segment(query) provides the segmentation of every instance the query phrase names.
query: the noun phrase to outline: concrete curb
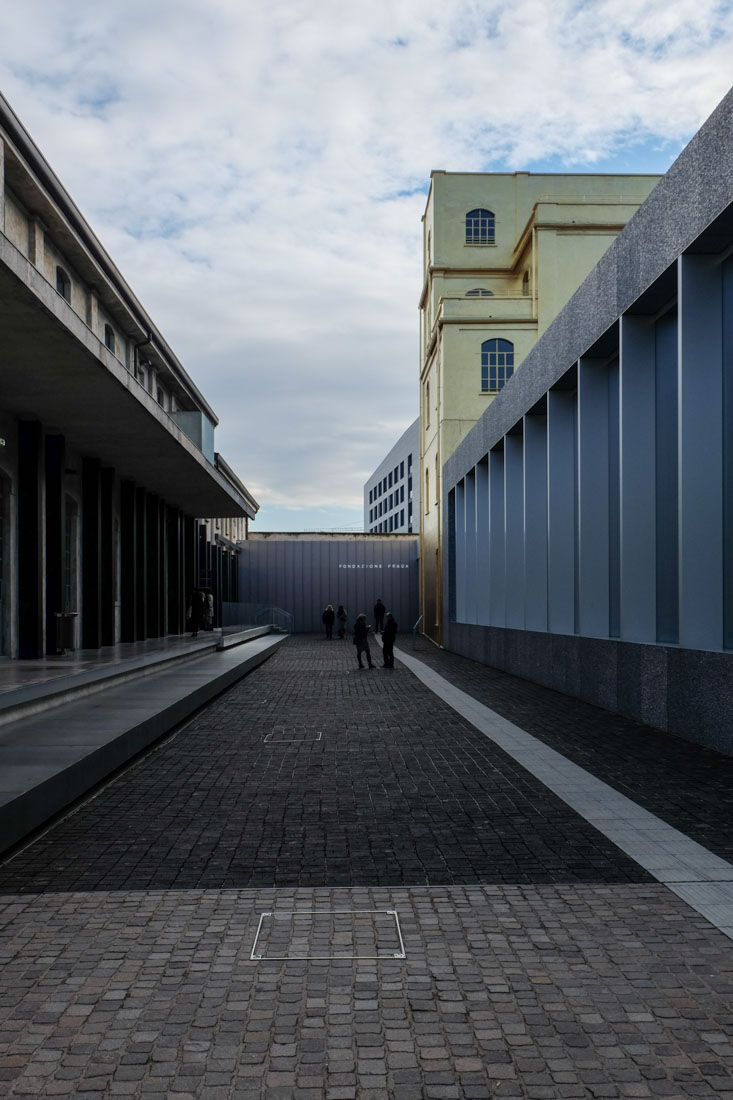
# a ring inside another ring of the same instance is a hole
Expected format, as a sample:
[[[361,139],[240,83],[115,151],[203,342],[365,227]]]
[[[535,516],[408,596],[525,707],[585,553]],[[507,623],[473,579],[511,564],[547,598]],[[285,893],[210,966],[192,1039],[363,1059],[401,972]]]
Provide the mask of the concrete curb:
[[[3,729],[4,742],[0,747],[0,852],[6,851],[166,734],[204,705],[268,659],[288,637],[274,636],[230,652],[204,656],[193,669],[187,660],[185,670],[169,669],[124,685],[114,684],[101,700],[98,696],[60,705],[41,717],[25,717]]]

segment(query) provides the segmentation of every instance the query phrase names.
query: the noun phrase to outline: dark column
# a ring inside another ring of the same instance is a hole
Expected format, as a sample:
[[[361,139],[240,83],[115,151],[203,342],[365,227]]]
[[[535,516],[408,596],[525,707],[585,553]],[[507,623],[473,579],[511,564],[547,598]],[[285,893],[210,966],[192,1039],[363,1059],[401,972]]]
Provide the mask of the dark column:
[[[122,481],[120,487],[120,553],[121,561],[120,570],[121,638],[123,642],[136,641],[137,596],[136,527],[137,523],[136,506],[136,492],[134,483],[130,481]]]
[[[160,613],[161,569],[160,518],[160,499],[153,494],[148,494],[146,507],[147,515],[146,549],[147,567],[147,606],[148,616],[146,637],[159,638],[162,633]]]
[[[147,541],[146,537],[147,521],[146,493],[144,489],[138,487],[135,492],[136,522],[136,622],[136,640],[144,640],[147,636]]]
[[[84,457],[82,463],[82,648],[96,649],[101,645],[101,481],[99,460]]]
[[[214,573],[211,586],[213,590],[214,602],[215,625],[219,625],[220,615],[220,603],[223,598],[222,593],[222,580],[225,550],[219,545],[213,546],[214,568]]]
[[[182,617],[184,595],[182,594],[183,582],[182,566],[183,562],[182,517],[180,511],[171,507],[167,508],[166,532],[167,564],[167,587],[168,601],[167,632],[173,634],[181,634],[184,628]]]
[[[41,511],[42,491],[42,427],[39,421],[20,421],[18,427],[18,607],[19,658],[38,658],[44,653],[43,636],[42,515]]]
[[[206,524],[198,524],[198,575],[196,581],[196,585],[200,587],[206,587],[208,583],[209,569],[208,543],[206,537]]]
[[[46,653],[57,653],[57,622],[54,613],[69,610],[63,607],[63,546],[65,442],[62,435],[50,435],[45,438],[45,521]]]
[[[183,515],[183,587],[184,609],[188,607],[188,602],[193,589],[198,583],[198,571],[197,567],[198,555],[198,529],[195,518]]]
[[[158,521],[159,529],[159,559],[160,567],[159,602],[159,620],[161,637],[168,633],[168,534],[167,519],[168,507],[162,499],[159,503]]]
[[[114,499],[115,471],[111,468],[104,468],[101,472],[101,644],[105,646],[114,645],[116,640],[115,603],[117,556],[115,533]]]
[[[240,552],[238,551],[232,555],[232,577],[231,598],[232,602],[239,602],[239,570]]]

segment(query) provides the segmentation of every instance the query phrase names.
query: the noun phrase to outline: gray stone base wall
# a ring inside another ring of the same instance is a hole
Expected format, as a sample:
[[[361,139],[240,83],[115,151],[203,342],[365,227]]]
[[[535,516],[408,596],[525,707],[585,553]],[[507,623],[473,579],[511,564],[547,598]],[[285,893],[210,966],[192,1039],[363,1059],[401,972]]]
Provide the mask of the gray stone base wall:
[[[444,631],[445,648],[490,666],[559,691],[729,755],[733,755],[733,653],[696,650],[466,624],[447,622]]]

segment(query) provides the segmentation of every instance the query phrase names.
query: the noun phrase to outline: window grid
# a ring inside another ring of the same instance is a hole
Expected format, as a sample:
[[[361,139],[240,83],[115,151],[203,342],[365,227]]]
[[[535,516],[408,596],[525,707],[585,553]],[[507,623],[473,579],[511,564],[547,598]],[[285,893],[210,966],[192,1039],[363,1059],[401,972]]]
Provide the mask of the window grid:
[[[484,342],[481,346],[481,392],[486,393],[500,391],[508,379],[512,376],[514,368],[514,347],[511,342],[501,339],[493,339]]]
[[[495,217],[492,211],[481,208],[467,212],[465,219],[465,244],[495,244]]]

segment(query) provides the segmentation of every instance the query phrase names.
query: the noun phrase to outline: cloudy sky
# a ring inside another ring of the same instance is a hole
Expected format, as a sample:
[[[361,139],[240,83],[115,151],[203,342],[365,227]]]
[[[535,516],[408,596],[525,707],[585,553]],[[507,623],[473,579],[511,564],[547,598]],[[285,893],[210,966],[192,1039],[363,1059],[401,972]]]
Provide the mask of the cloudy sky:
[[[665,171],[726,92],[733,72],[733,0],[370,0],[365,5],[334,0],[9,0],[0,9],[0,87],[141,300],[220,418],[215,444],[261,502],[258,530],[329,529],[361,525],[363,483],[417,413],[418,341],[417,307],[421,277],[421,220],[431,171]]]

